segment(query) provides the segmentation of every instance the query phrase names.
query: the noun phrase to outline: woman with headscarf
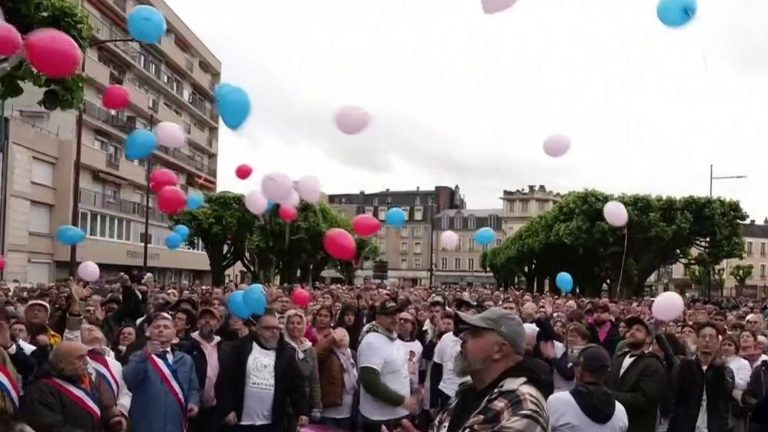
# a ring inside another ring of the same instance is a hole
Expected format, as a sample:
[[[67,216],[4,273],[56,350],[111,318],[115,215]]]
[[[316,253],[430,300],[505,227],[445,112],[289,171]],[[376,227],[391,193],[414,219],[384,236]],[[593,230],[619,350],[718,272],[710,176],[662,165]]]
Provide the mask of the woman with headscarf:
[[[342,306],[335,324],[335,328],[342,328],[346,330],[349,340],[349,349],[354,353],[358,347],[359,338],[363,325],[363,316],[354,304],[347,303]]]
[[[342,326],[334,330],[332,337],[327,339],[334,343],[322,343],[317,346],[318,363],[320,374],[320,385],[323,409],[322,414],[324,424],[345,430],[352,430],[351,421],[354,416],[353,410],[355,394],[358,387],[358,375],[352,352],[349,347],[350,341],[350,336]]]
[[[321,416],[322,409],[317,354],[308,339],[304,337],[306,331],[307,323],[305,316],[300,310],[289,310],[285,315],[285,328],[284,333],[286,341],[296,350],[299,368],[304,378],[307,394],[310,402],[311,412],[311,417],[313,421],[319,421]]]

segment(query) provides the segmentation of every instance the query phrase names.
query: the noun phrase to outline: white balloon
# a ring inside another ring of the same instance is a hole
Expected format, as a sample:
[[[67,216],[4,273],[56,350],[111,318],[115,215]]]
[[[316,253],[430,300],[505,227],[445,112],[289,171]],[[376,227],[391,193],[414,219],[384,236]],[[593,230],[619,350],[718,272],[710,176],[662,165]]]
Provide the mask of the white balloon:
[[[444,248],[450,250],[455,249],[459,242],[459,238],[458,234],[452,231],[444,231],[440,236],[440,245]]]
[[[654,300],[652,306],[652,313],[654,317],[664,321],[671,321],[679,317],[681,317],[684,311],[684,300],[679,294],[673,291],[666,291],[658,295]]]
[[[335,122],[339,130],[345,134],[353,135],[362,132],[368,126],[371,121],[371,115],[361,107],[355,106],[345,106],[338,109],[335,116]]]
[[[628,222],[629,215],[625,207],[621,202],[617,201],[610,201],[606,203],[603,209],[603,214],[605,219],[608,224],[614,227],[624,227]]]
[[[252,213],[256,215],[260,215],[266,212],[268,205],[268,200],[261,192],[257,190],[250,191],[245,197],[244,200],[247,209]]]
[[[95,282],[99,280],[100,274],[100,270],[97,264],[91,261],[85,261],[78,266],[77,273],[80,279],[89,282]]]
[[[186,143],[186,135],[184,129],[179,125],[173,122],[163,121],[154,127],[153,131],[156,135],[158,144],[171,148],[182,148]]]
[[[312,204],[316,203],[320,200],[321,194],[319,180],[313,176],[305,176],[296,181],[294,186],[300,198]]]
[[[297,208],[300,203],[300,198],[298,194],[295,190],[292,190],[290,195],[289,198],[278,203],[281,206],[295,208]]]
[[[567,153],[571,146],[571,142],[569,138],[563,135],[552,135],[545,140],[543,144],[544,151],[548,156],[553,157],[558,157],[562,156]]]
[[[263,194],[267,199],[277,203],[288,199],[293,189],[293,183],[289,176],[283,173],[271,173],[264,176],[261,183],[262,191]]]

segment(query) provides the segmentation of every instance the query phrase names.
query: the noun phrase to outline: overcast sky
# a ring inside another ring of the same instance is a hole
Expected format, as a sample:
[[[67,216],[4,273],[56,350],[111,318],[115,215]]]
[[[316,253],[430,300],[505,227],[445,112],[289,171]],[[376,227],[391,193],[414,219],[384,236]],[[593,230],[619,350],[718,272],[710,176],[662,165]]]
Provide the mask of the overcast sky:
[[[701,0],[695,21],[681,29],[667,29],[657,20],[655,0],[519,0],[513,8],[495,15],[484,15],[479,0],[166,0],[223,62],[223,81],[246,88],[254,106],[247,126],[234,134],[222,127],[218,167],[220,188],[244,192],[257,186],[262,174],[280,170],[294,177],[316,174],[327,193],[460,185],[471,208],[499,207],[501,191],[538,183],[562,192],[590,187],[607,191],[683,195],[709,193],[709,163],[715,163],[715,175],[747,175],[749,179],[715,181],[714,194],[741,200],[751,217],[762,221],[768,214],[765,186],[768,182],[768,0]],[[331,119],[341,105],[360,105],[375,117],[369,129],[355,137],[338,133]],[[572,150],[563,158],[549,159],[541,149],[542,140],[556,132],[572,138]],[[244,183],[234,177],[234,167],[244,161],[254,166],[254,176]]]

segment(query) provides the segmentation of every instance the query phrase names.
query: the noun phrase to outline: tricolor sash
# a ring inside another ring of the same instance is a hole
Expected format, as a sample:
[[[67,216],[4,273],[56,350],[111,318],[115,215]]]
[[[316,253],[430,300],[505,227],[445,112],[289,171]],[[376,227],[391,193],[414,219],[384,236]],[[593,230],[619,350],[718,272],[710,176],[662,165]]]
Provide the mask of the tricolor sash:
[[[183,416],[186,418],[186,414],[187,410],[186,406],[185,397],[180,383],[171,369],[172,366],[165,361],[159,359],[155,354],[147,353],[148,360],[152,367],[159,375],[162,381],[170,392],[179,405]]]
[[[100,378],[104,380],[110,387],[114,395],[115,399],[117,399],[120,388],[119,387],[119,381],[115,372],[104,355],[94,351],[90,351],[88,354],[89,362]]]
[[[0,364],[0,392],[7,396],[13,406],[14,412],[18,410],[19,405],[20,391],[16,378],[5,365]]]
[[[44,381],[64,394],[73,402],[89,413],[98,423],[101,418],[100,408],[99,407],[91,396],[82,388],[65,381],[58,378],[45,378]]]

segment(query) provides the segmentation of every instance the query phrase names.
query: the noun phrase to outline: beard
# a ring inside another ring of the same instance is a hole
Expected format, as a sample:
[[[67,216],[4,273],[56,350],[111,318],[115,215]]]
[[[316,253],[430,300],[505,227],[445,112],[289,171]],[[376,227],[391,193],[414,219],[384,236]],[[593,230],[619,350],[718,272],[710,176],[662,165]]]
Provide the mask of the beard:
[[[626,343],[626,347],[630,350],[632,351],[636,351],[642,349],[645,345],[645,341],[640,341],[633,339],[628,339]]]
[[[604,325],[607,321],[602,318],[603,317],[597,317],[597,316],[593,318],[593,323],[594,325],[599,327]]]
[[[489,362],[487,359],[470,361],[461,351],[455,355],[453,369],[457,377],[462,378],[470,376],[471,374],[487,367]]]
[[[200,326],[199,331],[200,336],[204,338],[208,338],[212,336],[213,336],[214,332],[213,327],[208,324],[204,324]]]

